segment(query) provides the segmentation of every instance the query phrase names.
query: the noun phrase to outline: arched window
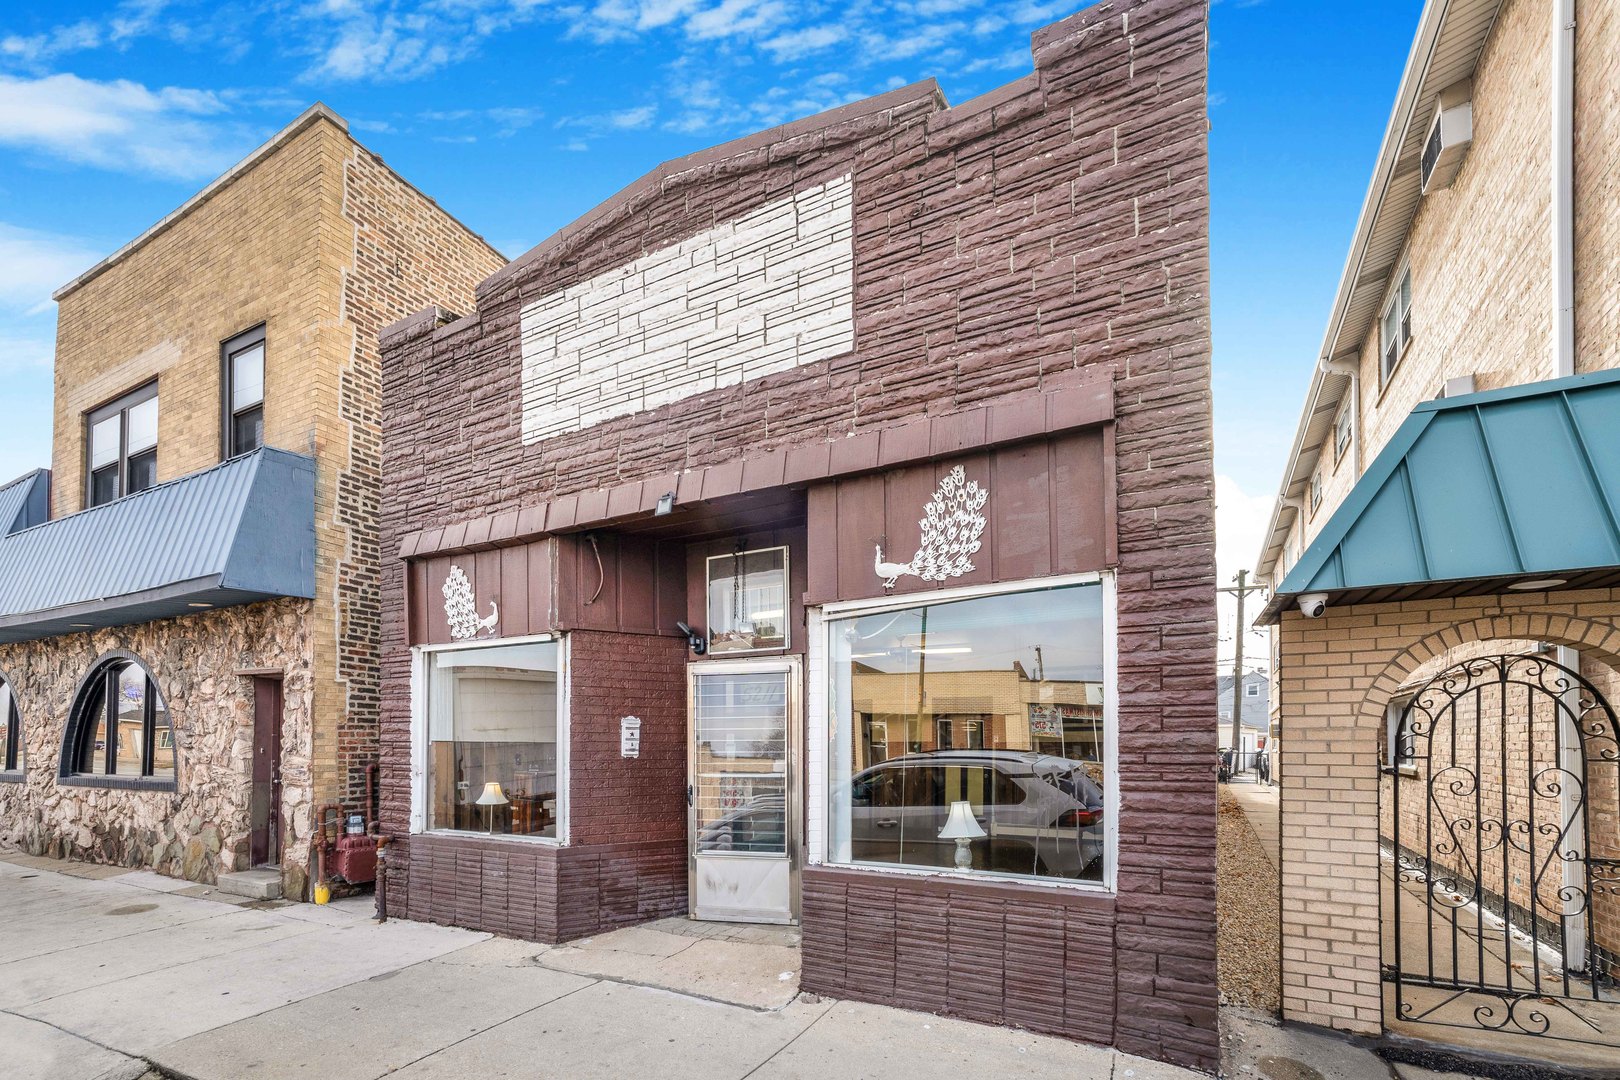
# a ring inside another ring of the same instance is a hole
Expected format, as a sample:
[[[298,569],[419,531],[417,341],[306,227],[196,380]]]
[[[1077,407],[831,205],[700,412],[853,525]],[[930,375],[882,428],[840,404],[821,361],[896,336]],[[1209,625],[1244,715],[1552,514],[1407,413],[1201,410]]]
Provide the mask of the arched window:
[[[11,684],[4,675],[0,673],[0,774],[20,772],[22,765],[22,743],[20,710]]]
[[[64,777],[111,777],[172,782],[175,776],[175,753],[170,715],[155,683],[143,664],[125,653],[102,659],[80,686],[69,722],[62,771]]]

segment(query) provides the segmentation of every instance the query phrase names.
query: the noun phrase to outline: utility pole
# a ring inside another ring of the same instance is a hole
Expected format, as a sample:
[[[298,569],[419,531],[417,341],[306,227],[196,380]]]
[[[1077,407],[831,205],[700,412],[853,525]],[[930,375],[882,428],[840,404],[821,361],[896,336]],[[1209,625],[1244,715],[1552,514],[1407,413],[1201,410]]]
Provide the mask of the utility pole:
[[[1264,586],[1247,584],[1247,569],[1240,569],[1235,577],[1236,587],[1221,588],[1216,591],[1235,594],[1237,602],[1233,692],[1234,698],[1232,714],[1231,743],[1234,771],[1241,764],[1239,756],[1241,752],[1241,723],[1243,696],[1243,653],[1246,628],[1244,621],[1245,598],[1249,592],[1264,592]]]

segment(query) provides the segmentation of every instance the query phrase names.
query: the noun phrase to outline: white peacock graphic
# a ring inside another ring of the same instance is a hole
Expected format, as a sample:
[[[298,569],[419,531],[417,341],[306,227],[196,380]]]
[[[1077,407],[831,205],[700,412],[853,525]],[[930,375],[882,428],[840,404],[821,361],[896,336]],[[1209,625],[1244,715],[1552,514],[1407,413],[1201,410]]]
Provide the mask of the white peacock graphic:
[[[459,641],[472,638],[486,630],[493,632],[498,623],[498,605],[491,599],[491,614],[482,620],[478,617],[471,585],[464,571],[458,566],[453,564],[442,589],[445,600],[445,610],[452,638]]]
[[[950,470],[925,508],[924,515],[919,521],[921,545],[909,563],[885,562],[882,544],[876,545],[875,570],[886,590],[894,588],[900,576],[911,575],[926,581],[942,581],[969,573],[975,569],[970,556],[979,551],[986,522],[982,512],[989,493],[974,481],[967,481],[963,467],[959,465]]]

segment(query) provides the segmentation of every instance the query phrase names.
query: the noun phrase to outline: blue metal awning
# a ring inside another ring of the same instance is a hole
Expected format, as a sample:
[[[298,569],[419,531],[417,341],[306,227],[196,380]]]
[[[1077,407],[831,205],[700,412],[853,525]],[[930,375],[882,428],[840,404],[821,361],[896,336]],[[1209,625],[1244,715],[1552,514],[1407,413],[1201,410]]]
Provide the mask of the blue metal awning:
[[[314,461],[308,457],[274,449],[263,449],[95,508],[0,537],[0,643],[38,639],[95,628],[133,624],[278,597],[314,596]]]
[[[0,538],[47,520],[49,516],[50,471],[41,469],[24,475],[0,488]]]
[[[1528,577],[1583,575],[1620,568],[1620,369],[1422,403],[1410,415],[1284,579],[1260,619],[1270,622],[1301,593],[1349,594],[1356,603],[1414,597],[1409,587],[1507,582]],[[1429,589],[1423,596],[1456,595],[1458,590]]]

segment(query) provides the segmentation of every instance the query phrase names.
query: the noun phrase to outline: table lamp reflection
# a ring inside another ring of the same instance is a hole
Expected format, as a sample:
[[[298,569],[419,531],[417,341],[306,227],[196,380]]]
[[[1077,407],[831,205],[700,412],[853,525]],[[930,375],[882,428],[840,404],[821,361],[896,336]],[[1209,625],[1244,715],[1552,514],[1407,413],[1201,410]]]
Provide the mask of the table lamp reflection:
[[[492,835],[493,829],[493,808],[510,802],[503,792],[500,783],[496,781],[492,781],[485,784],[483,792],[475,802],[476,805],[485,806],[491,808],[487,811],[489,820],[488,831]]]
[[[955,865],[958,870],[969,870],[972,866],[971,839],[984,837],[986,833],[974,816],[971,804],[965,800],[952,802],[946,824],[937,836],[941,839],[950,839],[956,842]]]

